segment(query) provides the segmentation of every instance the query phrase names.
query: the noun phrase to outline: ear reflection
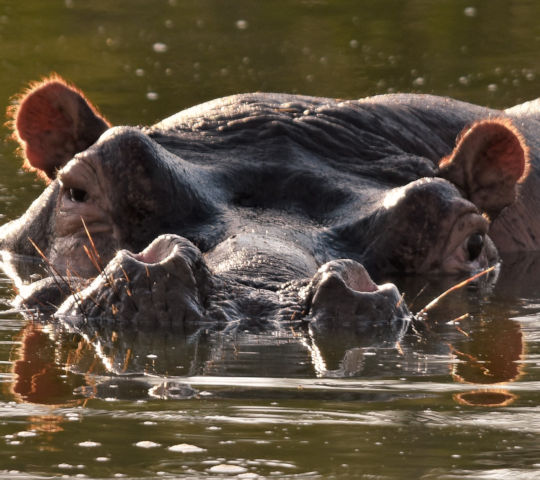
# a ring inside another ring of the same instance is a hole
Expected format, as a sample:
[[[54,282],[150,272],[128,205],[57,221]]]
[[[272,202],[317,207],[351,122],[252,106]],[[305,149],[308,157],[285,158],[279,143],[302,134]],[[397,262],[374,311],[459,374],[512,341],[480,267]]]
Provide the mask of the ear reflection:
[[[498,385],[517,380],[522,373],[522,369],[520,361],[524,352],[523,334],[519,323],[504,317],[499,317],[495,314],[485,319],[476,320],[461,328],[465,334],[462,340],[451,347],[452,354],[460,361],[452,365],[452,375],[455,381],[462,383],[469,383],[489,385]],[[457,402],[467,405],[502,406],[513,402],[517,397],[513,394],[503,389],[481,389],[459,394],[454,397]]]
[[[58,360],[59,351],[54,341],[50,339],[48,334],[40,324],[28,323],[20,333],[20,345],[14,353],[16,358],[13,363],[14,382],[11,386],[11,392],[19,402],[24,402],[51,405],[73,405],[72,393],[76,376],[66,374]]]
[[[505,390],[498,390],[478,390],[456,394],[453,397],[456,402],[462,405],[470,406],[499,407],[506,406],[514,402],[517,396]]]

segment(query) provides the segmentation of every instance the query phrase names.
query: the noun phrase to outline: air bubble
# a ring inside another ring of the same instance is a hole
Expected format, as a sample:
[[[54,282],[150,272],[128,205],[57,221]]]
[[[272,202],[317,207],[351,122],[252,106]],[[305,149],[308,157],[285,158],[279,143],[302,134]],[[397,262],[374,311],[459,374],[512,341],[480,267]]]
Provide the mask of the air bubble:
[[[236,21],[236,28],[240,30],[246,30],[248,27],[248,22],[245,20],[241,19]]]
[[[168,450],[175,452],[184,453],[197,453],[206,451],[206,449],[197,446],[184,443],[183,444],[179,444],[175,445],[169,447]]]
[[[154,42],[152,49],[157,53],[164,53],[168,50],[168,46],[165,43],[157,42],[155,44]]]
[[[148,449],[153,448],[159,447],[162,446],[158,443],[150,441],[140,441],[134,444],[136,447]]]

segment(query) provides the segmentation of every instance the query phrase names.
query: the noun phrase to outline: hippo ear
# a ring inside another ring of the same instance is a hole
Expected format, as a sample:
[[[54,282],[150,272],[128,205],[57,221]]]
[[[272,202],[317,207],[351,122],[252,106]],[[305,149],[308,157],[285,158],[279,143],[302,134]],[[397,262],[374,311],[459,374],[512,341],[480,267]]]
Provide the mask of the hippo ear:
[[[507,119],[496,119],[478,122],[463,131],[458,139],[457,145],[451,155],[441,160],[439,166],[439,176],[448,180],[456,185],[468,199],[472,202],[482,211],[486,212],[493,220],[501,210],[515,200],[517,191],[517,184],[523,181],[527,177],[529,167],[528,148],[517,129]]]
[[[86,149],[96,141],[103,132],[109,128],[108,122],[100,116],[90,102],[77,90],[58,77],[54,76],[32,86],[20,96],[19,100],[9,113],[13,120],[14,136],[24,150],[25,158],[24,167],[31,170],[37,170],[39,175],[45,178],[53,179],[59,169],[77,153]]]

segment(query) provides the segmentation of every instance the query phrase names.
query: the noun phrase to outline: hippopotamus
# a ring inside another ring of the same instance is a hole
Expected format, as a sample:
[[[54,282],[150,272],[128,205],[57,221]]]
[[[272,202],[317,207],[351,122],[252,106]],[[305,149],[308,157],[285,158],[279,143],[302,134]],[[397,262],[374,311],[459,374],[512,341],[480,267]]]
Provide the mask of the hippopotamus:
[[[306,322],[316,334],[354,339],[375,326],[401,335],[411,315],[395,285],[386,282],[390,274],[456,275],[474,273],[498,262],[497,248],[534,248],[540,240],[538,221],[529,224],[538,195],[527,183],[537,173],[530,161],[530,119],[537,104],[516,107],[505,112],[429,95],[384,95],[355,101],[284,94],[258,93],[233,95],[190,108],[148,127],[112,126],[80,91],[57,76],[35,84],[18,97],[10,111],[13,137],[19,142],[25,165],[49,185],[21,217],[0,227],[0,242],[6,271],[16,282],[20,302],[28,308],[52,310],[57,318],[67,318],[77,329],[92,322],[98,329],[121,325],[143,329],[170,328],[188,332],[213,324],[258,329],[293,320]],[[28,257],[41,260],[47,268],[41,279],[23,279]]]

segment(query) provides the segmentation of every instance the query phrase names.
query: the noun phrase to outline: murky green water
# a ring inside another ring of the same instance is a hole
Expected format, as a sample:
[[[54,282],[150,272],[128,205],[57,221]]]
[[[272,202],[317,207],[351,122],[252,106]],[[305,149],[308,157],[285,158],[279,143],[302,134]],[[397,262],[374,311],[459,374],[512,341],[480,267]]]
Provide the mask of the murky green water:
[[[496,287],[485,285],[461,290],[444,300],[431,314],[426,332],[405,338],[398,348],[380,348],[368,341],[351,349],[329,342],[310,343],[292,331],[274,335],[209,336],[192,345],[174,336],[98,338],[90,345],[75,336],[26,323],[22,316],[9,312],[8,300],[14,295],[7,280],[0,284],[0,395],[0,478],[217,478],[516,479],[540,478],[540,257],[531,255],[505,259]],[[280,91],[348,98],[395,91],[436,93],[495,107],[509,106],[539,96],[540,3],[533,1],[397,1],[210,1],[82,0],[0,1],[0,94],[2,110],[26,83],[55,71],[77,84],[114,124],[148,124],[201,101],[244,91]],[[0,143],[0,213],[2,221],[18,216],[43,188],[31,175],[21,172],[12,142]],[[455,280],[399,279],[407,300],[417,311]],[[471,316],[449,324],[466,313]]]

